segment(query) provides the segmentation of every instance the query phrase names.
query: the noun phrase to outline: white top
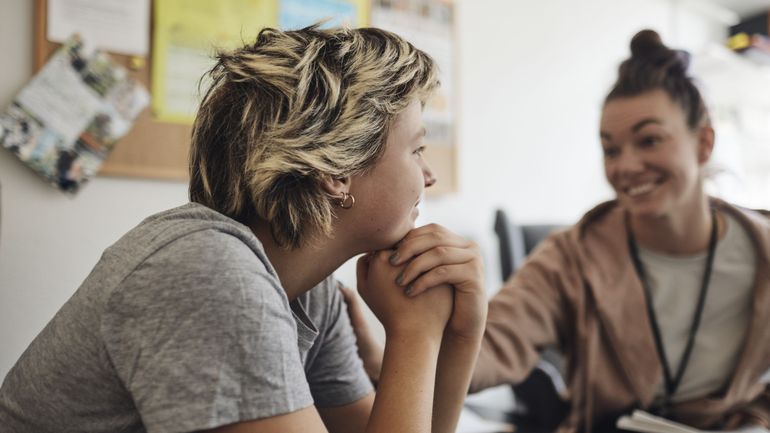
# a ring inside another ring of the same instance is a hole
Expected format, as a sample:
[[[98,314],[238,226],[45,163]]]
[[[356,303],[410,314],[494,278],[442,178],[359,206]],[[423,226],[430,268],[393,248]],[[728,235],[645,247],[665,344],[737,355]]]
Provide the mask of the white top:
[[[724,236],[717,243],[712,273],[701,321],[688,364],[681,382],[671,401],[680,402],[722,391],[729,382],[741,353],[750,317],[756,266],[755,251],[748,233],[740,224],[729,215],[725,215],[727,224]],[[689,335],[707,260],[707,252],[691,256],[670,256],[640,248],[640,258],[643,264],[653,299],[653,306],[661,332],[668,363],[672,376],[676,375]],[[659,403],[665,395],[665,382],[661,374],[654,400]]]

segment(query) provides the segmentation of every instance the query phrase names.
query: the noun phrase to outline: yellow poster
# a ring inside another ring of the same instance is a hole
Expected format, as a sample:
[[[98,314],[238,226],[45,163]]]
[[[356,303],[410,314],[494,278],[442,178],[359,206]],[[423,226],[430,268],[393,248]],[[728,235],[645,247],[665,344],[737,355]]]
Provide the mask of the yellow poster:
[[[277,0],[154,0],[154,31],[152,57],[152,110],[157,120],[192,124],[200,99],[198,85],[202,75],[214,65],[213,55],[217,49],[227,49],[241,45],[246,41],[252,41],[263,27],[277,25],[278,9]]]
[[[191,124],[207,82],[200,79],[214,64],[213,56],[217,49],[230,49],[254,40],[261,29],[265,27],[297,28],[327,18],[326,25],[343,25],[356,27],[368,24],[369,10],[369,0],[317,0],[311,1],[285,0],[154,0],[154,34],[152,46],[152,110],[155,118],[162,121]]]

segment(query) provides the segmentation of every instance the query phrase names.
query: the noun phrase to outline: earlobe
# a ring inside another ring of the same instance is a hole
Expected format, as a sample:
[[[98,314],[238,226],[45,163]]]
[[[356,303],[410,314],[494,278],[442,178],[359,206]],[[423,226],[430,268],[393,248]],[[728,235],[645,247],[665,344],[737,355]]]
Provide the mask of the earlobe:
[[[701,165],[707,163],[710,159],[711,155],[713,151],[715,139],[715,132],[712,126],[702,126],[699,132],[698,153],[698,161]]]

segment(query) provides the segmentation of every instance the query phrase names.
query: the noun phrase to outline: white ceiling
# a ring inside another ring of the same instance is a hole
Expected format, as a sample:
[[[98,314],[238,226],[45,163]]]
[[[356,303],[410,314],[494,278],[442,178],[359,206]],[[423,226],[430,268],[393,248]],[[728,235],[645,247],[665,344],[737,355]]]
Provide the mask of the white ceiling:
[[[713,5],[725,8],[730,10],[737,14],[742,18],[746,18],[756,14],[770,10],[770,0],[698,0],[706,3],[710,3]]]

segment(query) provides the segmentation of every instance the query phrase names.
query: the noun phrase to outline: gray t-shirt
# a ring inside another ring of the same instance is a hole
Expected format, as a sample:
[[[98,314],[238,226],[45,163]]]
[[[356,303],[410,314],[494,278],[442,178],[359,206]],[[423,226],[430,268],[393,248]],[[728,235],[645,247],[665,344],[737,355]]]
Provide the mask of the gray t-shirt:
[[[331,277],[290,303],[257,238],[247,227],[200,205],[190,204],[149,217],[106,251],[90,275],[27,349],[5,379],[0,390],[0,432],[187,432],[286,413],[313,405],[324,407],[344,405],[365,396],[372,389],[356,352],[355,339],[335,280]]]

